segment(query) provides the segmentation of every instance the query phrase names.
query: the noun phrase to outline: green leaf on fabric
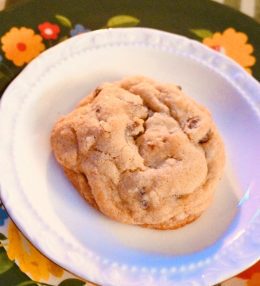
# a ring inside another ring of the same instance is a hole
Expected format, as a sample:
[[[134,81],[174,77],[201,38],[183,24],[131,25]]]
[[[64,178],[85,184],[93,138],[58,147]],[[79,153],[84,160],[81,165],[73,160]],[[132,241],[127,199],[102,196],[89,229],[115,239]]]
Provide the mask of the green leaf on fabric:
[[[6,240],[7,238],[4,234],[0,233],[0,238],[1,242],[2,240]]]
[[[111,18],[107,21],[106,27],[110,28],[121,27],[131,27],[135,26],[139,24],[140,20],[132,16],[126,15],[118,15]]]
[[[13,267],[14,263],[13,261],[9,260],[9,259],[5,252],[1,252],[0,255],[0,274],[7,272],[9,269]]]
[[[6,286],[13,285],[11,286],[16,286],[20,283],[24,281],[31,281],[30,277],[21,271],[18,266],[14,263],[13,263],[11,268],[8,269],[10,270],[1,273],[0,276],[0,285]],[[6,251],[3,247],[0,247],[0,266],[2,267],[3,263],[4,265],[6,260],[8,261],[9,268],[10,266],[10,262],[12,263],[12,261],[10,261],[8,257]],[[30,285],[32,286],[38,286],[37,283],[32,281],[34,283]]]
[[[60,286],[81,286],[85,285],[85,282],[82,281],[77,279],[67,279],[63,281],[59,284],[57,285]]]
[[[68,39],[68,36],[64,36],[60,38],[58,42],[62,42]]]
[[[207,37],[211,37],[213,34],[210,30],[204,29],[191,29],[190,31],[198,37],[203,39]]]
[[[72,23],[71,22],[67,17],[60,15],[55,15],[55,17],[62,26],[63,24],[63,26],[71,28],[72,27]]]
[[[18,284],[15,285],[17,286],[22,286],[35,285],[35,282],[31,280],[27,280],[29,281],[24,281]]]
[[[6,76],[1,70],[0,73],[0,79],[7,77]]]

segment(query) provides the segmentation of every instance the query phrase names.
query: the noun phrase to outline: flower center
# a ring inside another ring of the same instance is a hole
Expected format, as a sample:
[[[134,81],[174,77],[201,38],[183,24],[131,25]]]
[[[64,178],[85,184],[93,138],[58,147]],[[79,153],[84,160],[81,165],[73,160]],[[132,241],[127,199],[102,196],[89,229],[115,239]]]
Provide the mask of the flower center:
[[[19,42],[19,44],[18,42],[16,46],[19,51],[25,51],[27,47],[26,48],[26,44]]]
[[[219,45],[213,45],[215,46],[211,46],[211,48],[223,54],[225,54],[225,48]]]
[[[52,35],[53,34],[53,30],[49,28],[46,28],[44,31],[45,34],[48,35]]]

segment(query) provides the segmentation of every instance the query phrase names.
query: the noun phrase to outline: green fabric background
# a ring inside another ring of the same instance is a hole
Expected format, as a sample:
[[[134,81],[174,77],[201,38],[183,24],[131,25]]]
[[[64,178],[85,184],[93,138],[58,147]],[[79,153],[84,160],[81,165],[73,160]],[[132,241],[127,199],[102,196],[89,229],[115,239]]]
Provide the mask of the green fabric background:
[[[254,78],[260,79],[260,25],[249,17],[224,5],[207,0],[198,0],[194,1],[188,0],[106,0],[36,0],[32,1],[28,0],[23,0],[0,13],[0,36],[4,35],[8,30],[14,26],[20,27],[25,26],[37,30],[38,24],[46,21],[55,22],[55,14],[60,14],[69,18],[73,24],[79,23],[92,30],[103,28],[110,17],[124,14],[136,17],[140,20],[139,26],[144,27],[150,27],[167,31],[183,35],[197,40],[201,40],[189,30],[194,29],[207,29],[213,32],[222,31],[229,27],[233,27],[238,31],[244,32],[249,36],[249,41],[254,47],[254,52],[257,62],[252,69]],[[22,70],[14,66],[8,62],[9,69],[12,71],[12,78]],[[1,79],[0,86],[0,91],[3,91],[10,81],[10,79]],[[62,34],[68,34],[68,32],[62,27]]]

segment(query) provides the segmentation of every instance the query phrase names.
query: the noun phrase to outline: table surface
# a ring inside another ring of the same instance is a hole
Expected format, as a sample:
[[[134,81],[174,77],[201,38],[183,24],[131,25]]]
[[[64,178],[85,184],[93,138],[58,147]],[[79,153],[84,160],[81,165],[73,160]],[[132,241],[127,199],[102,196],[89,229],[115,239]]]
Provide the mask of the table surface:
[[[94,285],[88,282],[85,282],[62,269],[40,254],[23,236],[9,218],[2,204],[0,207],[0,286],[52,285],[67,286]],[[240,40],[241,34],[246,35],[247,43],[254,51],[244,56],[247,60],[247,64],[242,64],[241,58],[232,58],[243,65],[246,70],[254,75],[258,79],[260,79],[260,73],[255,60],[260,57],[259,52],[259,43],[260,25],[242,17],[237,19],[237,13],[230,12],[226,14],[225,22],[229,16],[231,28],[228,32],[238,44],[241,44]],[[213,48],[217,47],[221,48],[223,42],[217,43],[215,34],[219,34],[224,38],[230,26],[225,23],[219,23],[215,26],[211,25],[211,30],[207,27],[196,28],[190,27],[190,34],[183,32],[183,29],[178,31],[173,31],[196,39]],[[49,46],[76,34],[88,30],[88,27],[80,23],[70,27],[72,20],[65,17],[59,18],[49,20],[54,22],[54,26],[58,26],[62,30],[62,26],[70,28],[70,32],[66,34],[62,31],[56,33],[57,38],[47,39],[42,30],[41,35],[45,44],[45,49]],[[221,283],[220,286],[260,286],[260,261],[244,272]],[[17,58],[11,56],[10,59],[14,65],[2,58],[8,53],[4,54],[0,51],[0,93],[15,75],[21,71],[26,62],[26,60],[21,66]],[[222,3],[241,11],[259,22],[260,20],[260,0],[214,0],[217,2]],[[12,18],[12,12],[10,12],[8,17],[4,13],[2,19],[11,19],[8,24],[0,19],[0,38],[6,36],[5,32],[1,31],[1,27],[10,26],[11,21],[14,25],[21,25],[21,21],[22,17]],[[0,10],[6,8],[15,11],[15,6],[17,2],[24,2],[24,0],[0,0]],[[251,33],[249,26],[252,25],[253,29],[258,30],[258,40],[255,31]],[[139,19],[132,17],[133,25],[137,25]],[[56,29],[52,25],[47,28]],[[221,30],[216,30],[218,25]],[[227,56],[233,57],[232,53]],[[226,9],[222,9],[224,14]],[[241,23],[247,23],[243,26]],[[197,0],[192,2],[200,2]],[[232,29],[232,25],[236,28]],[[235,29],[241,28],[239,31]]]

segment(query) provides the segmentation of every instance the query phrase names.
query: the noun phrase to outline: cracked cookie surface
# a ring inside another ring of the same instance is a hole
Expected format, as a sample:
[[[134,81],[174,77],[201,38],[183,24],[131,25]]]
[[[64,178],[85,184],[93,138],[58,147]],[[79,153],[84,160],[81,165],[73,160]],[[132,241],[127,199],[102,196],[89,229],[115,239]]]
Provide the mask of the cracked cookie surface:
[[[209,112],[203,107],[187,96],[178,86],[171,84],[162,84],[145,77],[130,77],[118,82],[103,84],[81,101],[74,111],[60,119],[55,125],[52,131],[51,138],[52,149],[57,160],[63,168],[66,175],[83,197],[94,207],[111,218],[124,223],[141,225],[147,227],[161,229],[173,229],[184,225],[198,218],[209,205],[212,200],[215,188],[222,174],[225,160],[223,143]]]

